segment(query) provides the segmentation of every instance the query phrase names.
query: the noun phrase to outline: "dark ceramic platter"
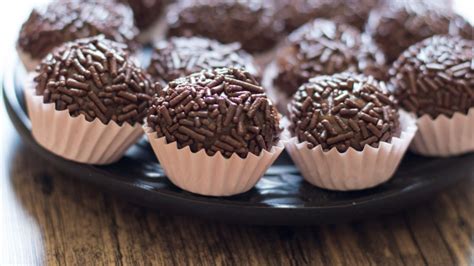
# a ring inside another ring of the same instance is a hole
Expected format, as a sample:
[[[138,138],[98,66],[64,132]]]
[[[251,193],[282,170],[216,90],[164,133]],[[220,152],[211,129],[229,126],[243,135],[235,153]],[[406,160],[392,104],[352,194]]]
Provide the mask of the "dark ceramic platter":
[[[163,171],[145,140],[133,146],[121,160],[109,166],[96,166],[75,163],[61,158],[45,150],[34,141],[30,132],[30,123],[23,98],[21,81],[25,74],[18,63],[4,73],[3,90],[6,108],[15,127],[25,142],[57,168],[78,178],[97,185],[121,198],[128,199],[140,205],[180,214],[237,223],[279,225],[334,223],[357,219],[390,212],[412,206],[463,178],[474,177],[474,154],[447,159],[425,158],[408,153],[391,181],[375,188],[356,192],[333,192],[317,188],[304,181],[286,153],[282,155],[261,180],[252,191],[236,196],[219,198],[201,196],[186,192],[171,184],[164,175]]]

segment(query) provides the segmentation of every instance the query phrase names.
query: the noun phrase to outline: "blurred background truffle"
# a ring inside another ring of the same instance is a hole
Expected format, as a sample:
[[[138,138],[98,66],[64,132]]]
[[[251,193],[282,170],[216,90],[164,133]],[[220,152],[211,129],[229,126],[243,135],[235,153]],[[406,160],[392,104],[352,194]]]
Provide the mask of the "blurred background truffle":
[[[373,10],[370,14],[366,29],[386,55],[388,62],[392,62],[406,49],[411,45],[431,36],[438,34],[462,35],[464,38],[473,39],[473,26],[462,17],[454,12],[449,3],[441,1],[435,1],[419,0],[415,1],[409,0],[394,0],[392,1],[385,1],[384,4]]]
[[[226,44],[222,44],[217,41],[201,37],[173,37],[168,40],[158,41],[154,46],[151,57],[151,61],[147,69],[148,72],[155,81],[166,83],[180,77],[186,76],[205,69],[210,69],[226,67],[231,67],[244,68],[250,73],[259,79],[260,74],[252,56],[246,52],[242,50],[240,44],[236,43]]]
[[[49,3],[48,5],[33,9],[29,17],[22,27],[19,34],[18,43],[20,51],[37,60],[41,59],[55,47],[65,42],[87,37],[103,34],[106,38],[133,46],[138,31],[134,24],[132,11],[128,6],[114,1],[103,1],[56,0]]]
[[[202,36],[218,40],[223,43],[239,42],[246,51],[253,52],[261,52],[267,50],[275,45],[277,41],[281,38],[283,30],[283,23],[279,20],[275,19],[275,9],[274,4],[270,1],[248,0],[183,0],[171,6],[167,17],[169,29],[168,36]]]

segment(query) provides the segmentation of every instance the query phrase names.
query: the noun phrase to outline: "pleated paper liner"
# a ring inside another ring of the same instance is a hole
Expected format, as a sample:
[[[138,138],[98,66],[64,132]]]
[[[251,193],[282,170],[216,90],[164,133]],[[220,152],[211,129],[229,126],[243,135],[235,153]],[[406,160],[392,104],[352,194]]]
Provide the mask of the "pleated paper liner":
[[[350,147],[346,152],[341,153],[334,148],[328,151],[324,151],[320,145],[311,149],[307,148],[308,142],[299,143],[296,137],[289,139],[285,144],[286,149],[306,180],[313,185],[330,190],[344,191],[365,189],[373,187],[385,182],[391,178],[394,174],[417,130],[415,119],[410,115],[404,112],[400,112],[400,119],[402,130],[400,137],[393,137],[390,143],[381,141],[378,148],[366,145],[362,151],[358,151]]]
[[[36,95],[35,88],[35,84],[32,79],[31,75],[29,75],[26,83],[24,89],[28,112],[32,125],[32,135],[37,142],[46,149],[57,155],[70,160],[82,163],[93,164],[110,164],[120,159],[129,147],[135,143],[144,134],[141,125],[137,124],[132,126],[126,122],[121,126],[112,121],[108,124],[104,124],[97,118],[91,122],[87,121],[83,115],[75,117],[70,116],[69,111],[65,110],[60,111],[56,110],[54,103],[43,104],[43,96]]]
[[[171,182],[184,190],[198,194],[210,196],[228,196],[242,193],[251,189],[280,155],[284,148],[283,143],[279,143],[269,151],[263,150],[258,157],[250,152],[246,158],[241,158],[237,154],[233,154],[230,158],[226,158],[219,152],[212,156],[207,155],[204,149],[197,152],[192,152],[188,146],[178,150],[177,142],[168,143],[164,137],[158,138],[155,132],[150,128],[145,126],[144,129],[148,137],[150,143],[160,163]]]
[[[450,119],[444,115],[440,115],[436,119],[432,119],[429,115],[425,115],[417,119],[418,131],[410,147],[411,150],[416,153],[427,156],[438,156],[442,157],[455,156],[474,151],[474,108],[470,108],[467,114],[455,113]]]

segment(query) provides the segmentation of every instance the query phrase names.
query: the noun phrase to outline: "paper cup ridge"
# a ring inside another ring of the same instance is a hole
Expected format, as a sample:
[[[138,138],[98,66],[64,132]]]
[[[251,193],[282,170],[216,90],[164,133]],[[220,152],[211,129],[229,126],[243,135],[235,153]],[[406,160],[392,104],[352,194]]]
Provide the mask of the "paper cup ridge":
[[[301,172],[302,176],[310,183],[316,186],[327,189],[343,191],[352,190],[358,190],[373,187],[387,181],[395,172],[400,162],[416,132],[417,128],[413,117],[405,112],[400,112],[400,119],[402,130],[400,137],[393,137],[390,143],[381,141],[378,148],[366,145],[362,151],[358,151],[350,147],[346,152],[341,153],[334,148],[328,151],[324,151],[320,145],[310,149],[307,146],[307,142],[300,143],[296,137],[290,138],[285,144],[286,149]]]
[[[114,162],[121,158],[128,148],[136,142],[143,133],[140,124],[132,126],[126,122],[121,127],[113,121],[106,125],[102,123],[99,119],[95,119],[91,122],[87,121],[83,115],[76,117],[70,116],[69,111],[65,110],[60,111],[56,110],[54,103],[43,103],[43,97],[36,95],[33,82],[30,78],[25,85],[24,91],[28,112],[32,125],[32,134],[35,140],[42,146],[53,153],[64,158],[81,163],[94,164],[109,164]]]
[[[168,143],[164,137],[158,138],[155,132],[150,128],[145,126],[144,129],[151,145],[167,176],[175,185],[185,190],[198,194],[210,196],[228,196],[246,192],[252,188],[264,174],[270,166],[278,157],[284,148],[282,142],[275,146],[269,151],[263,150],[258,157],[250,152],[246,158],[241,158],[237,154],[233,154],[230,158],[225,158],[222,154],[217,153],[213,156],[208,156],[203,149],[197,152],[192,152],[188,146],[178,150],[177,142]]]

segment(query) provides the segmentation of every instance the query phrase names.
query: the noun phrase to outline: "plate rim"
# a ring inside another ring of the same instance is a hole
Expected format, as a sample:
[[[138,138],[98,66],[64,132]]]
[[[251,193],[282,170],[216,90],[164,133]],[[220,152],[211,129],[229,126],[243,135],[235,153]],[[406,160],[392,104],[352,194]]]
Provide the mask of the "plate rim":
[[[304,224],[321,224],[334,223],[340,220],[347,221],[363,218],[364,214],[375,213],[379,214],[386,213],[401,209],[416,198],[420,199],[430,196],[459,181],[464,178],[454,178],[443,183],[439,182],[419,181],[401,189],[379,194],[375,200],[369,197],[365,197],[355,202],[350,200],[335,205],[313,206],[297,206],[291,207],[266,205],[253,203],[248,205],[233,201],[231,199],[223,201],[227,197],[208,197],[190,194],[193,198],[180,196],[171,191],[161,190],[151,190],[142,188],[136,184],[124,182],[122,177],[115,175],[111,178],[109,173],[97,166],[77,163],[62,158],[48,151],[37,143],[33,138],[30,131],[30,122],[16,94],[16,77],[19,65],[18,59],[14,64],[7,66],[4,72],[0,74],[2,91],[5,106],[11,121],[23,140],[39,154],[58,168],[74,177],[105,188],[104,190],[118,191],[123,188],[136,195],[137,199],[126,199],[141,205],[162,210],[167,210],[179,209],[178,214],[191,215],[234,223],[275,225]],[[74,170],[79,168],[90,173],[87,177],[79,177]],[[376,205],[385,205],[384,209],[375,211]],[[235,221],[235,213],[243,215]],[[341,209],[347,209],[347,213],[341,213]],[[215,219],[215,213],[222,217]],[[264,214],[254,214],[260,211]],[[205,216],[213,213],[212,217]],[[259,220],[251,220],[260,218],[265,217]],[[282,217],[288,214],[288,218]]]

